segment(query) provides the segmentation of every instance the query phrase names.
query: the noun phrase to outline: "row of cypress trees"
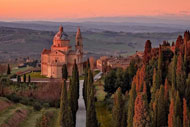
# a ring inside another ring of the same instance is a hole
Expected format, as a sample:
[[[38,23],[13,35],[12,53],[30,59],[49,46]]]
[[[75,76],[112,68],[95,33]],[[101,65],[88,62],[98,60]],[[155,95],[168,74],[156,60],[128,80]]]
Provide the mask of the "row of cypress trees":
[[[70,80],[70,83],[68,93],[67,91],[67,87],[66,82],[68,78],[68,74],[67,67],[66,65],[63,65],[62,72],[62,76],[63,80],[62,87],[60,102],[60,107],[59,122],[62,127],[74,127],[76,124],[76,113],[78,109],[79,89],[79,74],[77,65],[75,60],[72,72],[72,76]],[[83,96],[86,108],[86,127],[97,127],[99,126],[98,121],[96,116],[95,103],[95,88],[93,84],[93,74],[90,68],[89,60],[88,59],[87,65],[85,69],[85,75],[83,87]]]
[[[90,69],[90,64],[88,59],[87,65],[85,71],[85,75],[83,87],[83,97],[85,102],[86,110],[86,127],[97,127],[99,126],[98,121],[96,116],[95,101],[95,88],[93,84],[94,80],[93,82],[93,74],[91,70]]]
[[[61,126],[62,127],[75,127],[76,123],[76,113],[78,109],[78,105],[79,91],[79,74],[77,65],[75,59],[74,66],[73,64],[72,76],[69,82],[70,82],[69,88],[67,88],[67,82],[66,82],[68,79],[68,73],[66,63],[62,68],[62,76],[63,80],[61,93],[60,104],[59,122],[59,123]]]

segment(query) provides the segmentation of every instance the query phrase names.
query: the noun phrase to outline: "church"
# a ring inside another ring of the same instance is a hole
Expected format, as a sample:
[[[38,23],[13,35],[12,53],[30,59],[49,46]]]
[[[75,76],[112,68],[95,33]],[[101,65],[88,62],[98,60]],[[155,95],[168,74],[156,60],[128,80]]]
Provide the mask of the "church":
[[[68,75],[71,76],[72,74],[72,70],[74,63],[75,59],[78,66],[79,75],[81,75],[83,72],[83,48],[82,37],[81,32],[79,27],[76,34],[76,39],[75,50],[72,50],[72,46],[70,46],[70,41],[67,34],[63,31],[63,27],[61,26],[60,25],[59,32],[54,36],[53,43],[50,50],[46,49],[43,50],[41,54],[41,74],[50,78],[62,78],[62,67],[65,63],[67,65]]]

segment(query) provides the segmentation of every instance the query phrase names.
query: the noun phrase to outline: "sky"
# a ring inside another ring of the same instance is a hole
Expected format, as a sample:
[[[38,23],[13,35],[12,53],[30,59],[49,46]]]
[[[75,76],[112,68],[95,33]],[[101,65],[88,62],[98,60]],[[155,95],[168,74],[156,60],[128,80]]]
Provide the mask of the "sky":
[[[190,0],[0,0],[0,20],[54,20],[82,18],[101,17],[113,17],[117,16],[121,17],[128,16],[146,16],[175,15],[179,16],[190,15]]]

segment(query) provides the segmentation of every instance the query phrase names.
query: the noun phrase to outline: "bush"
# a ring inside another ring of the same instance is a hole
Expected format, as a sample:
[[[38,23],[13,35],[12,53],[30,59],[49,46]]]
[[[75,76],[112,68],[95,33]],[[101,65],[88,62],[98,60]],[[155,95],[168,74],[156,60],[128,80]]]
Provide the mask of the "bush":
[[[22,99],[14,93],[12,94],[7,96],[7,98],[15,103],[17,103]]]
[[[30,102],[28,98],[22,97],[20,101],[21,104],[28,105],[30,104]]]
[[[45,103],[44,102],[43,107],[47,108],[51,106],[50,105],[49,103]]]
[[[34,110],[39,111],[43,108],[42,107],[40,103],[39,102],[35,102],[33,106]]]

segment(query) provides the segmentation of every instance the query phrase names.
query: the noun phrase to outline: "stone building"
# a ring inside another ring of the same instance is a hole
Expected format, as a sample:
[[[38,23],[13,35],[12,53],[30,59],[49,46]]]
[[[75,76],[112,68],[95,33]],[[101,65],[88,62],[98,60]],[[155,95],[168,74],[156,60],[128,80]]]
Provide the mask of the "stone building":
[[[53,43],[50,50],[46,49],[43,50],[41,54],[41,74],[46,76],[48,77],[57,78],[61,78],[62,76],[62,68],[63,64],[67,64],[67,68],[69,76],[70,75],[72,75],[72,70],[75,59],[78,66],[79,74],[80,76],[83,72],[83,48],[82,37],[81,32],[79,27],[76,34],[76,39],[75,50],[72,50],[72,48],[70,45],[70,40],[68,39],[68,35],[63,31],[63,27],[61,26],[60,25],[59,32],[54,36]]]

